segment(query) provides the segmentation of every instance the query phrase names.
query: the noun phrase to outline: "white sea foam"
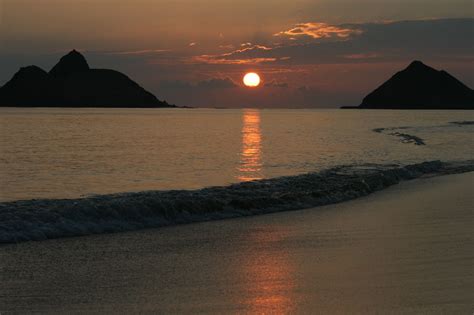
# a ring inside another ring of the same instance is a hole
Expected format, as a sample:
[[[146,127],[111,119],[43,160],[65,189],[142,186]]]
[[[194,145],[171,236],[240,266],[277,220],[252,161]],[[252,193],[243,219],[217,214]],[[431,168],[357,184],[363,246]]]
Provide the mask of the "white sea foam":
[[[403,180],[413,179],[426,174],[444,174],[474,171],[474,161],[447,163],[432,161],[407,166],[367,164],[335,167],[321,172],[247,182],[227,186],[206,188],[198,190],[151,191],[96,196],[77,199],[38,199],[0,203],[0,243],[7,243],[104,233],[125,231],[187,223],[307,208],[353,199],[393,185]]]

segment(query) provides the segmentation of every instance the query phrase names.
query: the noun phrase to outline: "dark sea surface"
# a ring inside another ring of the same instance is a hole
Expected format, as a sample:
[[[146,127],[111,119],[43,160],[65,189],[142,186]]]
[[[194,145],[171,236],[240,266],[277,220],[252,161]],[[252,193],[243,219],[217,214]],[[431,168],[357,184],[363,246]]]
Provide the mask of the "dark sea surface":
[[[0,201],[8,201],[41,198],[75,198],[89,195],[151,190],[192,189],[318,171],[336,166],[372,163],[384,164],[388,163],[407,164],[433,160],[458,161],[471,159],[474,155],[474,124],[453,124],[452,122],[474,121],[474,113],[470,111],[314,110],[260,110],[254,109],[232,110],[204,109],[98,109],[42,108],[36,109],[0,108]]]

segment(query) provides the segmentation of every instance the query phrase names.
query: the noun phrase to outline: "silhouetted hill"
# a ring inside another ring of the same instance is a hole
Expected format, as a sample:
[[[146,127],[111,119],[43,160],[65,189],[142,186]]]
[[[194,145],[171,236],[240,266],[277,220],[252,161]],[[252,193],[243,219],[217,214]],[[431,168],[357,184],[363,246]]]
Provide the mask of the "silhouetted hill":
[[[383,109],[474,109],[474,91],[455,78],[445,71],[438,71],[426,65],[419,61],[414,61],[405,69],[397,73],[387,81],[371,93],[364,98],[362,104],[358,108]]]
[[[69,53],[61,58],[59,62],[50,70],[49,74],[55,77],[62,77],[70,75],[76,73],[88,71],[90,69],[88,64],[84,56],[75,50],[74,50]]]
[[[74,50],[62,57],[49,73],[36,66],[30,66],[20,69],[9,82],[0,88],[0,106],[29,107],[119,107],[125,108],[164,107],[175,107],[165,102],[160,101],[152,94],[144,89],[125,75],[114,70],[98,69],[90,69],[86,59],[78,52]]]
[[[101,69],[91,69],[91,70],[74,74],[65,78],[64,83],[63,90],[65,102],[77,106],[84,104],[91,106],[100,106],[103,104],[112,104],[116,107],[126,107],[131,104],[152,105],[158,103],[155,96],[141,87],[122,73],[113,70]]]
[[[13,77],[10,81],[0,88],[0,104],[7,105],[11,104],[13,106],[17,105],[24,106],[46,106],[47,104],[55,102],[52,79],[46,71],[36,66],[28,66],[20,69]]]

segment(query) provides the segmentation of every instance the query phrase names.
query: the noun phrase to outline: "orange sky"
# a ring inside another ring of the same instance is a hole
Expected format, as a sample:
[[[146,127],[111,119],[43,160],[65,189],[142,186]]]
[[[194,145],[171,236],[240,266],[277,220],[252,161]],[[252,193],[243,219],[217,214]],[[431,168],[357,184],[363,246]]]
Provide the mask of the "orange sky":
[[[0,84],[5,83],[21,65],[36,64],[48,70],[62,54],[74,48],[82,51],[92,67],[117,69],[126,73],[160,98],[179,105],[233,107],[332,107],[342,105],[356,105],[364,95],[414,59],[420,59],[436,68],[444,68],[472,87],[474,82],[473,49],[472,39],[474,34],[473,5],[471,1],[457,0],[362,0],[357,2],[346,0],[263,0],[257,1],[241,0],[43,0],[2,0],[0,4]],[[264,82],[258,90],[252,91],[242,87],[241,78],[246,71],[258,71]]]

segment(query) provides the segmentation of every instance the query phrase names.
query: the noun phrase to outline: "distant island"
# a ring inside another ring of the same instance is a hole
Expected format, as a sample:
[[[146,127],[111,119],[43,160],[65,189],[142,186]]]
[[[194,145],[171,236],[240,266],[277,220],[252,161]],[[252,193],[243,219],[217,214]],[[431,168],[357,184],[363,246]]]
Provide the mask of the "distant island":
[[[474,109],[474,91],[452,76],[444,70],[439,71],[428,66],[419,61],[413,61],[407,68],[397,73],[379,87],[364,98],[360,106],[352,106],[340,107],[344,109]]]
[[[125,75],[117,71],[105,69],[91,69],[83,55],[74,50],[61,58],[59,62],[51,69],[49,73],[36,66],[29,66],[21,68],[4,86],[0,87],[0,107],[99,107],[122,108],[145,108],[176,107],[164,101],[160,101],[151,93],[147,91]]]

